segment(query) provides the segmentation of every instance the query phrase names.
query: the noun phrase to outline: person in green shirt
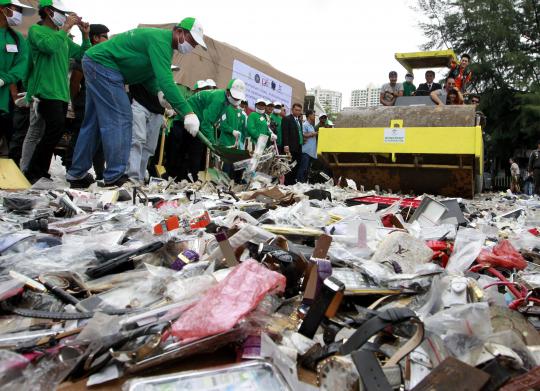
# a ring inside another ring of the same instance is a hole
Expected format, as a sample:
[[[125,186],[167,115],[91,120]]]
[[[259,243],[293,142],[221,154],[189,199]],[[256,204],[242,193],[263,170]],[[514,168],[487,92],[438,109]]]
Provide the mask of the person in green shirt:
[[[403,96],[414,96],[416,91],[416,86],[413,84],[414,76],[412,73],[407,73],[405,77],[405,81],[406,80],[403,84],[403,92],[404,90]]]
[[[67,174],[66,178],[74,188],[88,187],[95,180],[88,172],[92,165],[92,159],[99,140],[102,140],[106,165],[103,175],[105,186],[120,186],[128,180],[126,173],[132,137],[132,110],[124,85],[142,84],[151,94],[156,93],[162,106],[171,109],[184,116],[184,124],[187,131],[195,138],[200,125],[198,118],[174,81],[171,66],[174,49],[183,54],[189,54],[197,45],[206,50],[202,26],[196,19],[190,17],[184,19],[171,30],[152,28],[137,28],[115,36],[109,40],[88,50],[82,62],[87,84],[87,99],[85,116],[74,152],[73,163]]]
[[[200,120],[200,131],[212,144],[216,144],[216,131],[224,114],[227,112],[230,107],[237,108],[242,100],[245,99],[245,83],[239,79],[233,79],[229,81],[226,91],[222,89],[210,90],[203,90],[196,93],[188,99],[188,102],[197,116]],[[176,156],[172,157],[175,159],[180,159],[177,179],[188,179],[190,173],[194,180],[197,180],[197,175],[201,168],[201,163],[205,155],[203,143],[197,138],[186,137],[188,132],[184,124],[180,121],[182,142]],[[232,129],[230,133],[232,137],[241,136],[233,131],[240,131],[237,129]]]
[[[269,141],[277,140],[277,136],[272,132],[270,131],[267,120],[266,113],[266,107],[268,103],[265,99],[259,98],[256,102],[255,107],[257,109],[248,116],[247,127],[247,134],[250,138],[254,146],[257,142],[258,138],[262,135],[266,135],[269,137]]]
[[[4,135],[8,143],[12,133],[13,123],[12,114],[10,108],[10,86],[17,83],[25,78],[28,64],[28,44],[22,35],[11,28],[20,25],[23,19],[23,15],[30,15],[35,14],[36,10],[15,0],[0,0],[0,49],[3,53],[0,57],[0,141]]]
[[[89,38],[89,24],[82,21],[80,17],[68,10],[60,0],[39,0],[39,13],[42,23],[31,26],[28,33],[28,43],[31,55],[31,61],[28,74],[27,85],[27,101],[33,99],[38,102],[36,110],[39,117],[43,119],[44,127],[43,134],[35,149],[29,164],[24,173],[31,183],[48,176],[49,166],[56,146],[65,131],[65,122],[68,103],[70,99],[68,83],[69,58],[80,59],[86,50],[91,46]],[[68,34],[75,24],[79,27],[83,37],[83,45],[78,45],[72,41]]]
[[[278,147],[281,147],[282,143],[282,137],[281,126],[282,118],[281,114],[282,108],[282,104],[279,102],[274,102],[274,108],[272,113],[270,116],[270,127],[273,132],[277,135],[277,143]]]

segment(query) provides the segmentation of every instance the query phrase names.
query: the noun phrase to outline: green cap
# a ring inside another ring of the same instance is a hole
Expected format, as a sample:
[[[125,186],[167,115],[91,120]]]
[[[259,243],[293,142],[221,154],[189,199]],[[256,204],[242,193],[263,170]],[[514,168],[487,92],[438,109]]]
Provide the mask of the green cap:
[[[39,3],[39,7],[52,7],[62,12],[68,13],[71,12],[65,5],[61,0],[40,0]]]
[[[205,51],[207,47],[204,41],[204,35],[202,26],[198,22],[195,18],[191,17],[187,17],[182,20],[177,26],[177,27],[181,28],[190,32],[193,38]]]

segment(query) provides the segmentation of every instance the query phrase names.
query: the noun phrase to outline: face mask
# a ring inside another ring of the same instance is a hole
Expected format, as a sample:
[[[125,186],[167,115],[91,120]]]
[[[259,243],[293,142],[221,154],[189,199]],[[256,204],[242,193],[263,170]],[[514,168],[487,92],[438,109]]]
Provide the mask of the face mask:
[[[230,104],[236,107],[238,107],[240,103],[240,100],[237,100],[235,99],[231,96],[227,96],[227,98]]]
[[[265,114],[265,109],[262,109],[256,108],[256,112],[260,114]]]
[[[178,42],[178,51],[182,54],[187,54],[191,53],[194,49],[194,48],[187,40],[183,40],[185,41],[182,43]],[[185,37],[183,38],[185,39]]]
[[[12,16],[10,17],[6,16],[7,21],[9,26],[17,26],[21,24],[22,22],[23,15],[19,12],[14,10],[10,10],[12,11]]]
[[[67,19],[67,16],[61,13],[54,11],[53,15],[51,19],[56,26],[60,28],[64,25]]]
[[[272,111],[276,114],[280,114],[281,113],[281,109],[277,108],[276,108]]]
[[[413,78],[407,77],[404,79],[408,82],[412,82],[413,80]]]

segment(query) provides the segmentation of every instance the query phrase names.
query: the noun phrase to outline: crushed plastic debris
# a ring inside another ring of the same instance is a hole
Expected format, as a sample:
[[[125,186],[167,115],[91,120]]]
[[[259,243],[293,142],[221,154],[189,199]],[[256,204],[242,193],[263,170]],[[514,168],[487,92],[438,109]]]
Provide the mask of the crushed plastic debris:
[[[126,185],[120,189],[104,189],[94,186],[85,191],[67,189],[60,169],[51,181],[41,181],[25,192],[0,192],[0,385],[13,389],[61,389],[111,382],[128,390],[141,390],[150,385],[190,386],[202,390],[209,379],[241,389],[241,384],[266,390],[370,390],[375,381],[389,389],[417,390],[450,383],[454,389],[498,389],[532,381],[540,363],[540,204],[539,198],[501,194],[483,195],[471,200],[426,196],[411,198],[365,192],[353,181],[345,179],[346,187],[333,187],[331,177],[325,184],[284,186],[271,184],[288,170],[285,160],[270,159],[262,141],[252,158],[235,164],[246,169],[246,185],[232,185],[218,171],[198,182],[175,182],[152,178],[147,186]],[[132,378],[165,365],[168,375]],[[201,363],[188,366],[195,355]],[[213,369],[217,363],[231,365]],[[469,385],[467,376],[477,376]],[[452,378],[451,373],[468,374]]]

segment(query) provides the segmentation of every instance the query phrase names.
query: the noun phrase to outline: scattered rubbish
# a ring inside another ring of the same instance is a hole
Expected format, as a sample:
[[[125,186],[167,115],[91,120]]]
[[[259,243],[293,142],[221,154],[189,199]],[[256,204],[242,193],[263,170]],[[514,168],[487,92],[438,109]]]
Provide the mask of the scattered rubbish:
[[[84,191],[67,189],[65,182],[55,177],[19,191],[0,191],[0,385],[5,389],[78,389],[108,383],[125,390],[170,389],[224,390],[441,390],[510,390],[539,388],[540,349],[540,202],[536,197],[486,193],[472,200],[428,196],[410,197],[366,191],[348,178],[337,188],[329,176],[324,184],[277,185],[274,172],[287,173],[287,157],[272,156],[262,138],[253,156],[239,158],[234,167],[246,170],[244,184],[235,185],[217,168],[191,182],[152,178],[147,186],[127,184],[117,190],[93,186]]]

